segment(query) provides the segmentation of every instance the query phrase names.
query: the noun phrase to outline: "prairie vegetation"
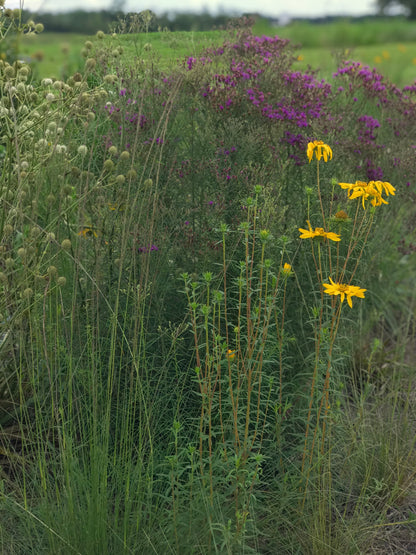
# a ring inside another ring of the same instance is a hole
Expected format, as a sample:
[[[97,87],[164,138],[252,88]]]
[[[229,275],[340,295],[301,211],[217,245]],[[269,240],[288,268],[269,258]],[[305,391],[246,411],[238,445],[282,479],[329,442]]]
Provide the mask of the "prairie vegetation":
[[[169,46],[159,53],[156,38],[100,33],[84,43],[78,66],[47,77],[36,78],[37,69],[7,48],[0,64],[1,171],[0,240],[0,550],[5,553],[97,554],[144,553],[298,553],[307,554],[407,552],[415,542],[414,284],[416,239],[414,235],[416,85],[401,87],[364,63],[341,57],[328,80],[300,66],[299,53],[288,39],[256,35],[244,20],[211,41],[209,36],[181,45],[182,35],[157,36]],[[3,46],[13,35],[43,30],[1,9]]]

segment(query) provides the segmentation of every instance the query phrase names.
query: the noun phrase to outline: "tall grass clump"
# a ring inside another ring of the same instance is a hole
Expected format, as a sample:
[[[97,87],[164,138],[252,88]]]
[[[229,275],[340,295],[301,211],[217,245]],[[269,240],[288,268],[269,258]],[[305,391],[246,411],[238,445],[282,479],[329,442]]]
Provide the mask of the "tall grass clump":
[[[414,432],[407,342],[413,340],[412,241],[410,202],[414,194],[414,169],[407,157],[414,124],[414,89],[399,90],[379,75],[352,62],[341,64],[334,85],[293,69],[294,51],[286,39],[253,36],[245,23],[229,30],[225,44],[162,68],[150,43],[136,59],[124,59],[118,37],[101,33],[84,45],[85,66],[65,80],[34,80],[30,65],[5,59],[0,64],[1,169],[0,256],[0,363],[1,546],[4,552],[88,553],[323,553],[368,551],[392,515],[404,508],[414,475]]]

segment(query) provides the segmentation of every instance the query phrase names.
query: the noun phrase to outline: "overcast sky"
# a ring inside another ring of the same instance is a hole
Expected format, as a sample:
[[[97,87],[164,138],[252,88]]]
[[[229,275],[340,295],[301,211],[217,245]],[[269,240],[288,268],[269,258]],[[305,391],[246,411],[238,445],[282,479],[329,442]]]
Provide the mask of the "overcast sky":
[[[244,12],[257,11],[263,14],[277,17],[290,15],[295,16],[317,17],[327,15],[363,15],[375,13],[376,0],[294,0],[290,2],[279,0],[228,0],[125,0],[124,11],[133,11],[137,12],[147,9],[151,9],[157,13],[183,11],[193,11],[198,12],[204,9],[214,13],[221,11],[232,14],[240,14]],[[19,7],[20,2],[24,1],[24,8],[33,11],[61,11],[74,9],[97,10],[110,8],[113,0],[6,0],[5,6],[11,8]]]

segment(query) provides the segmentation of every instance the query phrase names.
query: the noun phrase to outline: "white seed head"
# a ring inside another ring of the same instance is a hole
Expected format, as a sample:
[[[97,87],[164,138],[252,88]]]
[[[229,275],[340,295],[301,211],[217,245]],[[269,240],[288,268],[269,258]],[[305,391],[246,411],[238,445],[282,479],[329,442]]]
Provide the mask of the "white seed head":
[[[81,156],[85,156],[88,152],[88,147],[85,145],[80,145],[77,150],[77,151]]]
[[[104,82],[108,84],[112,84],[113,82],[117,80],[117,76],[113,74],[108,74],[104,76]]]
[[[55,149],[57,154],[65,154],[67,151],[67,147],[65,146],[67,145],[57,144]]]
[[[36,144],[37,147],[41,149],[44,148],[46,148],[48,145],[48,141],[46,139],[42,138],[41,139],[40,138]]]

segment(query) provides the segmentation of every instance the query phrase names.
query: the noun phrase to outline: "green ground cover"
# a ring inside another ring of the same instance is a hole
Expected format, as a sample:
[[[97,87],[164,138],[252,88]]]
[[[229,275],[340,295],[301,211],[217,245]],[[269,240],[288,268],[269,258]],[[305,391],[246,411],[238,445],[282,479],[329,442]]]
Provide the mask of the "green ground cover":
[[[211,554],[215,553],[308,554],[412,552],[415,540],[415,294],[416,108],[414,87],[404,92],[361,63],[339,60],[331,86],[302,67],[299,52],[282,39],[259,36],[243,25],[223,36],[175,34],[82,38],[81,58],[76,58],[77,37],[71,37],[67,60],[74,54],[74,67],[55,59],[54,75],[33,78],[31,66],[1,41],[0,82],[0,552],[14,554],[40,553],[93,555],[143,553]],[[30,31],[0,8],[0,29],[12,34]],[[389,59],[377,45],[371,55]]]
[[[148,58],[151,50],[152,55],[157,54],[160,62],[167,66],[188,55],[197,55],[204,48],[212,44],[219,44],[223,35],[218,31],[213,32],[178,32],[172,33],[168,32],[119,35],[117,40],[123,49],[123,57],[128,60],[135,57]],[[75,71],[82,65],[84,44],[86,40],[94,40],[94,37],[88,37],[80,35],[49,33],[45,32],[39,35],[24,36],[21,42],[20,51],[22,55],[35,59],[34,65],[40,78],[52,76],[60,77]]]

